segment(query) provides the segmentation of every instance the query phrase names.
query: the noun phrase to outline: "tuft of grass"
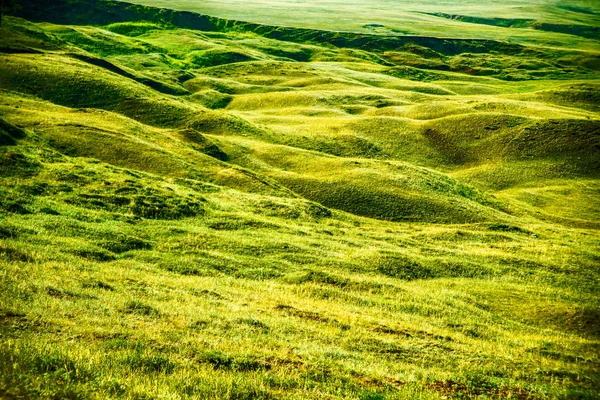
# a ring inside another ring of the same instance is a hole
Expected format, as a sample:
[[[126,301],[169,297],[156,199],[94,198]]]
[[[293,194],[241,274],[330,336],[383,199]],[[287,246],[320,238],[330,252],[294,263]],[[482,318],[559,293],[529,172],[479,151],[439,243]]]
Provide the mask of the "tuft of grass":
[[[126,303],[123,308],[123,312],[131,314],[136,314],[144,316],[150,316],[154,317],[160,315],[159,311],[153,307],[139,301],[132,300]]]
[[[413,259],[404,256],[392,255],[388,256],[384,256],[378,263],[377,268],[378,272],[384,275],[405,280],[424,279],[430,279],[436,277],[436,273]]]
[[[167,375],[173,373],[176,368],[176,364],[167,357],[160,355],[146,355],[140,342],[137,342],[134,353],[129,355],[120,362],[131,370],[138,371],[142,371],[147,374],[154,374],[158,373]]]
[[[110,252],[102,249],[77,249],[73,251],[73,254],[85,259],[102,262],[108,262],[116,260],[116,256]]]
[[[114,287],[102,281],[99,281],[90,280],[86,281],[81,283],[83,284],[81,284],[83,288],[93,289],[97,289],[111,291],[115,291]]]
[[[218,351],[206,351],[195,355],[196,362],[205,363],[211,366],[216,370],[221,370],[241,372],[249,372],[261,370],[266,370],[270,369],[270,365],[263,361],[258,360],[251,356],[233,356],[222,353]]]
[[[8,261],[28,262],[29,263],[33,262],[34,260],[33,256],[27,252],[15,247],[0,245],[0,255]]]

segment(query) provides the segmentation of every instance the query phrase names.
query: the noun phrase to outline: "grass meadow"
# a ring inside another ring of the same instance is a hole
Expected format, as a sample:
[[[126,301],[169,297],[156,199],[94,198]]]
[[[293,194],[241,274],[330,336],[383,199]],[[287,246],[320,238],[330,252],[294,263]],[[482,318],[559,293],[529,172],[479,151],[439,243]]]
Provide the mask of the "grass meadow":
[[[395,14],[396,2],[206,2],[139,0],[137,5],[109,1],[34,1],[2,20],[0,31],[0,398],[13,399],[476,399],[594,399],[600,397],[600,115],[599,10],[594,2],[556,1],[431,3],[402,2],[405,8]]]

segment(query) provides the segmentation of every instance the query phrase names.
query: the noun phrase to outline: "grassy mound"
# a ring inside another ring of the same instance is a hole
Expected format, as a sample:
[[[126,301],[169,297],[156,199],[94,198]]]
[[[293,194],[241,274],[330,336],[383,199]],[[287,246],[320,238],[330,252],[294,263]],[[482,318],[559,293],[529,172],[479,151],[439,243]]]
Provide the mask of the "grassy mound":
[[[118,34],[135,37],[136,36],[140,36],[156,30],[162,30],[166,27],[150,22],[145,22],[139,21],[137,22],[124,22],[111,24],[106,27],[110,31]]]

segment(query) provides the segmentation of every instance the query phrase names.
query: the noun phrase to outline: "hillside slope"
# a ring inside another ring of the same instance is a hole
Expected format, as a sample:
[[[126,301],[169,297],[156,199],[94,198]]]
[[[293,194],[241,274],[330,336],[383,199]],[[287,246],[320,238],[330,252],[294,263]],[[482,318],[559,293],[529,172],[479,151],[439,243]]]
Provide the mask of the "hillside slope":
[[[3,17],[0,39],[0,398],[353,398],[357,399],[444,398],[596,398],[599,375],[600,146],[599,55],[594,39],[578,35],[573,47],[507,42],[492,34],[467,39],[270,26],[113,1],[32,1],[15,16]]]

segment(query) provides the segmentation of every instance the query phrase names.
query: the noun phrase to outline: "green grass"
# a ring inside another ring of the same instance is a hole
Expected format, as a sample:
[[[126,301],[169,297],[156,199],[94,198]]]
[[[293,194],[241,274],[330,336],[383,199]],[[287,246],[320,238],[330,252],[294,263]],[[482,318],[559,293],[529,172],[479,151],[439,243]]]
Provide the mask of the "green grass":
[[[0,30],[0,398],[346,399],[537,398],[594,399],[600,377],[600,234],[600,136],[598,46],[593,38],[544,30],[540,24],[598,26],[596,6],[571,2],[509,3],[415,4],[391,17],[387,3],[357,2],[351,6],[336,1],[287,4],[283,29],[113,2],[57,2],[43,10],[39,1],[19,13],[30,20],[4,16]],[[273,14],[258,15],[259,3],[169,2],[171,8],[188,8],[220,17],[274,24]],[[417,34],[466,38],[443,42],[435,38],[395,38],[401,26]],[[327,16],[342,6],[347,17],[330,26]],[[516,18],[536,20],[515,28],[502,27]],[[461,22],[423,12],[468,16]],[[369,5],[371,20],[357,18]]]
[[[564,27],[563,32],[577,32],[573,27],[583,26],[589,28],[597,27],[599,8],[593,1],[561,1],[549,0],[525,3],[514,1],[499,3],[491,1],[463,1],[459,3],[439,1],[425,3],[413,0],[404,0],[399,8],[397,3],[382,1],[357,1],[350,4],[340,0],[317,1],[311,0],[300,3],[292,1],[246,1],[234,0],[226,4],[213,0],[200,3],[187,0],[170,1],[160,0],[137,0],[133,3],[196,12],[230,19],[267,24],[310,28],[369,32],[381,34],[411,34],[453,37],[503,37],[518,41],[544,42],[565,39],[563,35],[557,35],[549,29],[557,26]],[[332,13],[343,13],[344,18],[331,18]],[[533,31],[533,28],[546,30],[543,34]],[[443,19],[450,15],[454,17],[451,22]],[[521,25],[510,21],[524,21]],[[282,6],[287,12],[281,14]],[[510,30],[504,26],[513,26]]]

